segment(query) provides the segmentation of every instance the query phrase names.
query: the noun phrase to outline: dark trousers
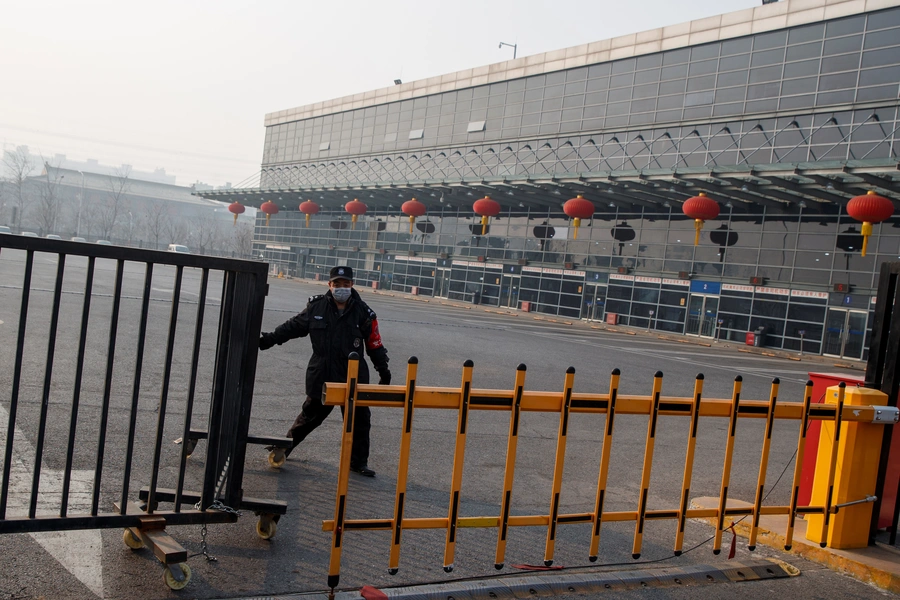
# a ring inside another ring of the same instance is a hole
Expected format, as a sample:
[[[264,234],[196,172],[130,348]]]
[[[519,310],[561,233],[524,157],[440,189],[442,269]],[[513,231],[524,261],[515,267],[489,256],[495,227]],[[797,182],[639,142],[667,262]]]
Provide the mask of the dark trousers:
[[[286,456],[314,430],[321,425],[335,407],[331,405],[324,405],[320,400],[314,400],[307,396],[300,413],[286,435],[294,440],[291,449],[286,452]],[[356,407],[354,414],[354,427],[351,457],[351,467],[362,467],[367,466],[369,451],[369,436],[371,425],[371,415],[369,407]],[[342,416],[345,408],[341,406]]]

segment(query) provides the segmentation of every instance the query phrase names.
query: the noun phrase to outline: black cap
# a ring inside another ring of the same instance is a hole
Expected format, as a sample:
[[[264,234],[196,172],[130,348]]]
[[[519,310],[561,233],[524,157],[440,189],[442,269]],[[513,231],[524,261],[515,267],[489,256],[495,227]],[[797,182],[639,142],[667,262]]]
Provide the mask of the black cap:
[[[330,270],[329,281],[333,281],[337,279],[346,279],[352,281],[353,279],[353,272],[351,267],[347,266],[335,266]]]

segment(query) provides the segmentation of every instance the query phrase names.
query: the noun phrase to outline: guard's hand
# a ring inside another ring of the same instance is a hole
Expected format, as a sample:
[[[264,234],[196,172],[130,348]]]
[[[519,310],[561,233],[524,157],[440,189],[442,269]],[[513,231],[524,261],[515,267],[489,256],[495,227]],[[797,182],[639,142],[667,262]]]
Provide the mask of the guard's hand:
[[[273,338],[273,334],[269,333],[264,333],[260,335],[259,346],[259,350],[262,351],[266,350],[274,346],[275,342]]]
[[[380,385],[390,385],[391,381],[391,372],[386,368],[379,371],[380,378],[378,384]]]

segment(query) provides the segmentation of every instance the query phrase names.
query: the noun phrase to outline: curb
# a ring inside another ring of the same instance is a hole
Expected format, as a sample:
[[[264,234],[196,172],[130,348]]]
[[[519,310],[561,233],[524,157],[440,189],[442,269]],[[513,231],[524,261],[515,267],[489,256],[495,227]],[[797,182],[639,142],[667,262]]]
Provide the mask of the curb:
[[[877,545],[858,549],[837,549],[829,547],[822,548],[806,539],[807,522],[799,518],[795,520],[795,528],[790,551],[784,549],[785,538],[783,533],[787,527],[787,515],[768,516],[764,515],[760,519],[757,535],[757,543],[768,546],[782,552],[788,552],[825,566],[835,571],[895,594],[900,594],[900,561],[896,552]],[[692,507],[704,509],[718,509],[719,498],[701,497],[691,500]],[[744,538],[749,538],[750,528],[750,518],[744,521],[736,522],[734,528],[738,535]],[[753,507],[752,503],[737,500],[727,499],[727,507],[742,508]],[[715,517],[697,519],[716,527]]]

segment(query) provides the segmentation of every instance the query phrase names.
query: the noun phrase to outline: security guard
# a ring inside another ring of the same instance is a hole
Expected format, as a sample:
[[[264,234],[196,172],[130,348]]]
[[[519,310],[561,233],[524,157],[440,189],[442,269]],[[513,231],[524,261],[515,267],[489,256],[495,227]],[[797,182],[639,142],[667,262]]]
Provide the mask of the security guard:
[[[361,353],[364,347],[380,376],[379,384],[389,385],[391,380],[387,351],[381,340],[376,315],[353,288],[353,272],[349,266],[336,266],[330,270],[329,292],[311,297],[303,311],[276,328],[274,332],[261,334],[259,350],[265,350],[289,340],[310,335],[313,352],[306,371],[306,398],[301,411],[287,435],[293,439],[293,445],[286,455],[323,422],[334,407],[322,403],[323,383],[328,382],[346,382],[349,356],[353,351],[360,355],[358,383],[369,383],[369,369]],[[370,420],[370,408],[358,406],[355,410],[355,420],[350,469],[366,477],[374,477],[376,472],[368,467]]]

